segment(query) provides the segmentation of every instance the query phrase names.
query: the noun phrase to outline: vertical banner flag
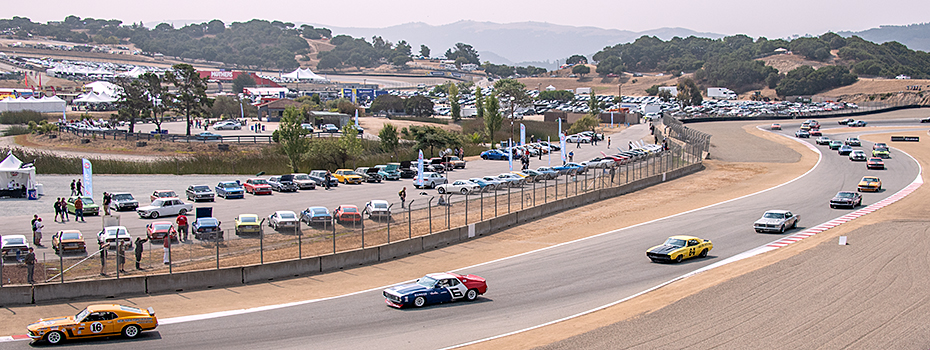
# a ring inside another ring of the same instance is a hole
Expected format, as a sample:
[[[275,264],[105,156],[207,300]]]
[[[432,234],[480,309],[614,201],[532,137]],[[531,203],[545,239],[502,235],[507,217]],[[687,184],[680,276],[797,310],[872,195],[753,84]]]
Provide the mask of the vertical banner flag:
[[[419,150],[417,168],[418,169],[417,176],[417,182],[416,182],[418,186],[423,186],[424,158],[422,150]]]
[[[507,150],[508,154],[508,159],[509,167],[510,171],[513,171],[513,143],[512,139],[508,139],[508,146]]]
[[[526,145],[526,134],[525,136],[526,130],[525,126],[522,122],[520,125],[520,145]]]
[[[86,158],[82,158],[83,178],[83,188],[82,186],[83,195],[90,197],[93,197],[92,172],[92,165],[90,161]]]
[[[565,142],[566,144],[566,138],[564,134],[560,132],[559,136],[560,138],[561,158],[564,164],[566,161],[566,147]]]
[[[552,151],[550,138],[551,137],[547,136],[547,145],[549,149],[548,156],[548,166],[551,166],[551,155]]]
[[[614,126],[614,113],[612,110],[610,115],[611,117],[610,127],[613,128]]]
[[[63,107],[63,112],[61,120],[62,123],[66,123],[67,121],[66,110],[67,112],[67,105],[66,103]]]
[[[359,126],[359,114],[357,108],[355,111],[355,125],[358,126]]]
[[[244,119],[244,111],[243,106],[241,100],[240,102],[240,118]]]

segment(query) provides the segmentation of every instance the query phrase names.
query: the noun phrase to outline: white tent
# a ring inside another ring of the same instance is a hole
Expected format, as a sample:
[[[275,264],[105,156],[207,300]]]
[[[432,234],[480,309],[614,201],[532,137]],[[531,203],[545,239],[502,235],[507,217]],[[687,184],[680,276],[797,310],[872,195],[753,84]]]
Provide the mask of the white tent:
[[[286,79],[301,80],[317,80],[325,81],[329,80],[325,78],[316,74],[309,69],[299,68],[292,72],[282,75],[282,78]]]
[[[545,88],[546,91],[554,91],[557,89],[552,85],[550,85]]]
[[[10,152],[8,156],[0,163],[0,183],[3,189],[7,189],[8,184],[12,181],[16,184],[23,185],[28,189],[36,189],[35,168],[32,164],[24,164]]]
[[[0,112],[11,111],[21,111],[25,110],[48,113],[55,112],[60,112],[64,110],[66,102],[58,97],[26,98],[16,97],[18,98],[7,98],[3,100],[0,100]]]
[[[85,88],[90,88],[94,92],[98,94],[105,93],[110,96],[118,96],[120,88],[116,85],[112,83],[104,81],[96,81],[91,83],[84,85]]]
[[[145,70],[137,66],[133,67],[130,71],[120,73],[117,75],[122,76],[134,78],[137,78],[146,72]]]

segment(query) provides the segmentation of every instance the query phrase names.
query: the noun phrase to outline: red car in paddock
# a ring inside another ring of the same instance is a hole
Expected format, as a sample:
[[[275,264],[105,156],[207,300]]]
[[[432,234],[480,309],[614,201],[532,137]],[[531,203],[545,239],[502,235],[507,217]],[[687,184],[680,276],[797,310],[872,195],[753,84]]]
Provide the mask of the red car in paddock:
[[[272,188],[270,184],[265,179],[261,178],[251,178],[246,181],[244,185],[244,189],[246,193],[252,193],[253,195],[264,194],[272,194]]]
[[[172,222],[165,221],[156,222],[150,223],[146,225],[147,237],[151,240],[163,240],[166,236],[170,236],[172,240],[177,240],[177,232]]]
[[[427,304],[441,303],[459,300],[473,301],[487,291],[487,284],[484,278],[474,275],[461,275],[453,273],[434,273],[425,275],[414,283],[400,285],[388,288],[383,291],[383,295],[387,304],[392,307],[401,308],[409,306],[421,307]]]
[[[333,210],[333,216],[334,220],[338,223],[347,222],[359,222],[362,220],[362,216],[357,206],[353,205],[341,205]]]

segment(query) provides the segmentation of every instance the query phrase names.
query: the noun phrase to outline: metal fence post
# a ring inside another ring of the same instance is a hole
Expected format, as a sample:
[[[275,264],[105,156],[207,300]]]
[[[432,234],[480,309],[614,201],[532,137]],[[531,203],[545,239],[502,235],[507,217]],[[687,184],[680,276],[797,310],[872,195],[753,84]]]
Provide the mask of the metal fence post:
[[[364,225],[364,212],[362,213],[360,213],[361,233],[361,241],[362,249],[364,249],[364,244],[365,240],[364,231],[365,226]]]
[[[494,212],[494,217],[497,217],[498,215],[498,209],[497,211],[498,205],[498,200],[499,194],[498,196],[496,192],[494,197],[495,201]],[[508,189],[508,193],[509,191],[509,183],[507,183]]]
[[[388,215],[387,226],[387,243],[390,243],[390,224],[392,220],[392,214],[391,210],[393,206],[393,203],[389,205],[388,209],[389,217]]]
[[[524,186],[521,186],[521,210],[524,210],[525,194],[525,183]]]
[[[547,191],[548,189],[548,178],[544,180],[544,204],[547,203],[548,199]]]
[[[332,226],[333,228],[332,232],[333,236],[333,253],[335,256],[336,252],[336,223],[334,222],[332,222]]]
[[[259,234],[260,238],[260,264],[263,264],[264,261],[263,256],[263,238],[264,234],[263,229],[264,231],[263,226],[260,226],[260,230]]]
[[[451,224],[450,211],[452,204],[451,202],[452,194],[448,194],[448,198],[446,201],[446,212],[447,230],[451,229]]]
[[[436,198],[435,197],[431,197],[428,201],[428,210],[429,230],[429,234],[432,234],[432,227],[431,204],[432,200]]]
[[[59,253],[58,251],[60,267],[59,265],[59,271],[61,283],[64,283],[64,278],[63,259],[63,255],[64,251],[61,247],[61,243],[59,243]]]
[[[408,219],[408,239],[412,238],[412,228],[411,213],[411,209],[412,205],[415,200],[411,200],[409,204],[407,205]]]
[[[535,196],[536,192],[536,181],[534,181],[533,184],[533,197],[532,195],[533,201],[533,205],[535,208],[536,204],[536,200]]]
[[[468,195],[471,193],[469,192],[465,194],[465,224],[467,227],[468,223]],[[480,188],[479,190],[481,190]]]
[[[296,225],[296,231],[298,239],[298,258],[302,260],[302,237],[301,220],[298,220],[298,221]]]
[[[482,221],[483,221],[483,192],[484,191],[480,192],[480,209],[479,220]]]
[[[508,185],[508,202],[507,200],[508,209],[507,213],[509,214],[511,211],[511,186]]]
[[[220,269],[219,249],[219,240],[213,240],[215,241],[216,249],[216,268],[217,270]],[[169,249],[169,259],[170,257],[170,247]]]

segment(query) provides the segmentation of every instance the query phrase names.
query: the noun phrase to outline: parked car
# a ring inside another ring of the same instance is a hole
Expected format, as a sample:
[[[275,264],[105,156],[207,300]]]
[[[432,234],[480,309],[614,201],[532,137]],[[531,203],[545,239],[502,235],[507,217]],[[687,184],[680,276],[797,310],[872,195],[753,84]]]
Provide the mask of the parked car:
[[[422,175],[422,185],[418,184],[418,179],[414,177],[414,187],[418,189],[422,187],[427,188],[434,188],[439,185],[448,183],[448,180],[440,174],[433,172],[424,172]]]
[[[332,222],[332,216],[327,208],[323,207],[315,206],[317,207],[309,207],[300,213],[300,220],[305,221],[308,225],[321,224],[326,224]]]
[[[244,189],[238,181],[224,181],[218,183],[215,187],[215,195],[225,199],[238,198],[244,198]]]
[[[536,171],[542,174],[543,174],[545,179],[553,179],[559,176],[561,174],[556,170],[555,170],[551,167],[540,167],[536,169]]]
[[[590,138],[586,136],[578,134],[574,134],[567,137],[566,138],[566,143],[587,143],[592,142]]]
[[[382,176],[383,179],[396,181],[401,179],[401,172],[397,163],[390,163],[386,165],[377,165],[373,168],[377,169]]]
[[[446,157],[446,161],[451,164],[453,169],[462,168],[463,170],[466,166],[466,161],[456,156],[448,156],[450,157]]]
[[[478,191],[480,187],[479,185],[473,182],[464,180],[457,180],[450,184],[444,184],[436,186],[438,193],[442,194],[449,193],[460,193],[464,195],[467,194]]]
[[[799,215],[795,215],[786,210],[769,210],[764,213],[762,217],[753,224],[753,226],[756,232],[778,232],[783,233],[788,229],[794,228],[797,226],[799,219]]]
[[[508,154],[500,150],[494,149],[492,150],[483,151],[480,155],[481,158],[487,160],[508,160]]]
[[[27,326],[28,336],[35,341],[45,341],[52,345],[57,345],[66,340],[88,338],[96,338],[120,335],[126,338],[136,338],[142,331],[153,330],[159,324],[152,307],[145,310],[132,306],[126,306],[114,304],[106,305],[91,305],[72,316],[63,316],[48,318],[43,318]]]
[[[162,240],[166,237],[169,237],[173,240],[178,240],[177,232],[172,222],[168,221],[158,221],[146,225],[146,234],[149,240]]]
[[[239,214],[235,219],[235,231],[236,235],[240,235],[246,233],[253,234],[257,234],[261,232],[261,223],[257,214]]]
[[[882,187],[882,183],[880,179],[875,176],[864,176],[859,183],[857,190],[860,192],[867,191],[876,192],[881,191]]]
[[[360,222],[362,218],[361,214],[357,206],[353,205],[339,205],[333,212],[333,216],[336,222],[336,223],[351,222]]]
[[[175,191],[171,190],[157,190],[153,192],[153,193],[150,197],[150,201],[155,201],[156,199],[163,198],[174,198],[178,197],[178,196]],[[85,205],[86,207],[86,202]]]
[[[479,191],[487,191],[491,190],[496,189],[496,185],[482,179],[476,178],[471,178],[467,180],[478,185],[479,187]]]
[[[299,188],[298,184],[294,180],[293,175],[283,175],[279,176],[272,176],[267,180],[269,185],[271,186],[272,190],[282,192],[296,192]]]
[[[231,121],[222,121],[214,124],[212,127],[215,130],[239,130],[241,129],[241,125],[239,122]]]
[[[84,216],[99,215],[99,205],[94,202],[93,198],[86,196],[80,196],[83,204],[83,208],[82,212]],[[74,204],[76,200],[79,196],[70,196],[66,201],[66,209],[68,213],[75,214],[75,208]]]
[[[215,200],[215,195],[214,191],[210,189],[209,185],[192,185],[187,188],[186,193],[187,199],[191,201],[196,202],[202,200],[211,202]]]
[[[195,239],[206,241],[220,241],[224,240],[224,235],[220,225],[222,225],[220,221],[214,217],[198,217],[190,227]]]
[[[480,179],[494,185],[494,190],[501,189],[505,189],[510,186],[510,182],[499,178],[495,176],[485,176]]]
[[[382,181],[382,177],[379,173],[378,169],[371,167],[360,167],[355,169],[355,173],[362,177],[363,181],[371,183],[379,183]]]
[[[411,165],[416,164],[410,161],[404,161],[399,163],[390,163],[387,165],[397,164],[400,172],[401,178],[414,178],[417,174],[417,169]]]
[[[293,173],[293,180],[298,186],[299,190],[311,189],[309,190],[315,189],[317,184],[308,174],[302,173]]]
[[[217,134],[210,132],[200,132],[202,133],[195,134],[194,137],[197,140],[203,141],[212,140],[220,140],[222,139],[222,135]]]
[[[673,262],[680,263],[682,260],[697,257],[706,257],[708,253],[713,247],[713,243],[709,240],[691,236],[678,235],[669,237],[663,244],[649,248],[646,253],[647,257],[653,262]]]
[[[337,169],[332,175],[340,182],[347,184],[362,184],[362,176],[359,175],[354,171],[350,169]]]
[[[192,204],[185,203],[177,198],[161,198],[154,201],[148,206],[137,208],[137,214],[142,218],[148,218],[155,219],[159,217],[178,215],[184,215],[193,210]]]
[[[269,216],[268,220],[269,226],[276,230],[283,228],[288,228],[292,230],[296,229],[297,225],[298,218],[296,214],[292,211],[283,210],[281,211],[276,211]]]
[[[272,189],[270,184],[265,179],[261,178],[248,178],[243,186],[246,193],[252,193],[253,195],[266,194],[272,194]]]
[[[310,178],[317,182],[317,186],[325,186],[326,173],[327,175],[328,171],[326,170],[314,170],[309,173]],[[338,187],[339,181],[335,177],[331,175],[329,182],[331,187]]]
[[[857,192],[845,191],[840,191],[831,199],[829,203],[831,208],[845,207],[854,208],[862,204],[862,199],[861,195]]]
[[[86,243],[80,230],[62,230],[55,233],[52,237],[52,247],[57,254],[64,253],[70,251],[77,251],[86,252]]]
[[[485,279],[471,274],[465,275],[450,273],[435,273],[424,276],[414,283],[395,286],[385,289],[382,293],[387,304],[392,307],[400,308],[412,306],[417,307],[422,307],[428,304],[442,303],[460,300],[474,301],[481,295],[487,292],[487,284]]]
[[[386,218],[390,219],[391,216],[390,205],[386,200],[373,200],[368,202],[365,206],[364,213],[368,214],[369,219],[373,219],[377,218],[381,219]]]
[[[508,182],[511,187],[521,186],[525,184],[526,180],[522,177],[518,175],[510,173],[503,173],[496,176],[500,179]]]
[[[108,226],[97,233],[97,241],[98,245],[107,245],[115,248],[115,242],[120,242],[129,246],[132,244],[132,238],[128,232],[127,228],[124,226]]]
[[[339,133],[340,131],[340,129],[333,124],[325,124],[322,126],[322,130],[323,132],[332,133]]]
[[[133,197],[131,193],[125,192],[116,192],[111,194],[111,202],[110,206],[112,210],[119,211],[133,211],[137,209],[139,205],[137,201]]]
[[[3,259],[10,257],[18,257],[22,260],[28,252],[30,247],[25,235],[2,235],[0,238],[0,251]]]
[[[867,169],[885,169],[885,167],[882,159],[877,157],[874,157],[867,160]]]

